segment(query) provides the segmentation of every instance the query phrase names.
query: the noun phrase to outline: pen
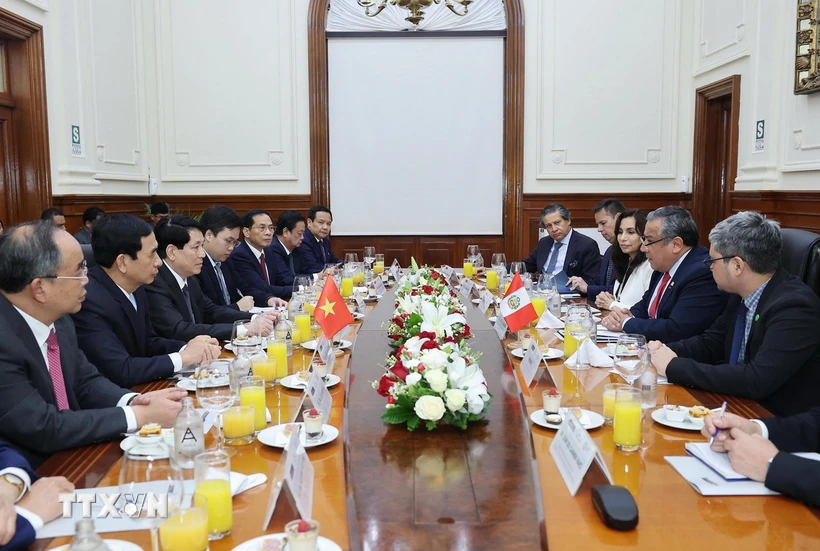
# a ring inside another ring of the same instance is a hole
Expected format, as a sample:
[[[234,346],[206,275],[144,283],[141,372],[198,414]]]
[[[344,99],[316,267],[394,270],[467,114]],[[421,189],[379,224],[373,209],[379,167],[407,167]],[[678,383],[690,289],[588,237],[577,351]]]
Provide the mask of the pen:
[[[719,415],[719,419],[723,419],[726,409],[727,405],[727,401],[724,401],[721,407],[721,409]],[[718,427],[715,427],[715,429],[714,433],[711,438],[709,443],[711,446],[713,442],[719,431]]]

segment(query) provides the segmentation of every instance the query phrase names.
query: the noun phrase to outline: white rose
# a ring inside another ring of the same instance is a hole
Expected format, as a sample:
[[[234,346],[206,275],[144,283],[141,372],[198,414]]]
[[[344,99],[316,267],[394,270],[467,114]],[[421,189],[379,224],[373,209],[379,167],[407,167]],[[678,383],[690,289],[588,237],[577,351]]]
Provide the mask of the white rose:
[[[471,414],[479,414],[483,410],[486,399],[489,399],[482,387],[474,387],[467,391],[466,396],[468,411]]]
[[[445,412],[445,406],[443,401],[440,397],[426,395],[419,398],[415,404],[414,411],[419,418],[424,420],[437,421],[442,418]]]
[[[448,361],[448,357],[447,353],[439,349],[428,349],[420,353],[420,361],[428,368],[434,370],[439,370],[447,366]]]
[[[464,391],[457,389],[451,389],[445,391],[446,404],[447,408],[454,412],[460,409],[464,404],[466,400],[466,394]]]
[[[416,384],[417,383],[421,380],[422,376],[419,372],[414,372],[407,375],[405,382],[407,386],[411,386]]]
[[[424,372],[424,377],[433,391],[440,393],[447,389],[448,377],[444,372],[438,369],[429,369]]]

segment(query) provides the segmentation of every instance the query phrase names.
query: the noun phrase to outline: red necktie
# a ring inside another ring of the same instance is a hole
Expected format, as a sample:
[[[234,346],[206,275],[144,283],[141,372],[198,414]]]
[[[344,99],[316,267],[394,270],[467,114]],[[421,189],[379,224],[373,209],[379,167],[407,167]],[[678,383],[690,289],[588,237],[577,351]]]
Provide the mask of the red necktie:
[[[66,392],[60,356],[60,348],[57,340],[55,331],[52,329],[47,340],[47,355],[49,367],[49,371],[57,404],[58,410],[65,410],[69,409],[68,399]]]
[[[668,283],[671,278],[669,272],[665,272],[658,286],[658,291],[655,297],[650,306],[649,311],[649,316],[654,319],[657,318],[657,313],[660,302],[663,294]]]
[[[260,262],[262,271],[266,284],[270,285],[270,282],[266,265],[264,252],[260,256]]]

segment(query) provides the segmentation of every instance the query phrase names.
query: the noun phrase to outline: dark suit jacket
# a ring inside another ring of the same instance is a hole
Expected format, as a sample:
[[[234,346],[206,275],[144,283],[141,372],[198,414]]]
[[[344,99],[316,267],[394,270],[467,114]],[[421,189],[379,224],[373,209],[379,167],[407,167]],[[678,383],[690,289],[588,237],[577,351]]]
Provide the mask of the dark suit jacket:
[[[624,322],[624,332],[645,335],[647,340],[657,340],[668,343],[698,335],[705,331],[723,311],[729,296],[718,289],[709,269],[703,264],[703,260],[708,257],[708,249],[697,244],[686,256],[668,284],[659,304],[657,319],[651,319],[648,313],[653,293],[662,276],[660,272],[654,272],[649,287],[642,300],[630,308],[634,318]]]
[[[302,243],[296,252],[300,255],[302,268],[307,272],[312,273],[318,273],[322,271],[326,264],[337,264],[343,262],[334,255],[331,249],[329,241],[329,237],[318,241],[309,229],[305,229],[304,238]]]
[[[275,272],[273,276],[273,281],[274,285],[283,286],[292,288],[293,282],[296,276],[307,276],[312,277],[312,274],[307,271],[303,263],[301,256],[298,252],[298,248],[288,255],[280,242],[274,237],[272,244],[265,249],[266,259],[271,258],[274,264]],[[291,269],[291,258],[293,265],[293,272]]]
[[[590,284],[588,281],[587,291],[586,295],[589,300],[594,301],[601,292],[606,292],[612,294],[614,291],[614,283],[615,281],[614,266],[611,270],[611,280],[607,286],[606,282],[606,278],[608,267],[611,261],[611,254],[614,246],[610,246],[605,252],[602,258],[598,278],[597,284]]]
[[[255,288],[260,292],[288,300],[292,293],[292,285],[275,285],[275,262],[273,256],[265,248],[265,260],[269,278],[271,285],[266,284],[260,264],[249,245],[244,241],[237,245],[226,263],[230,264],[239,277],[243,279],[246,283]]]
[[[6,442],[0,440],[0,470],[12,467],[21,469],[27,473],[32,483],[39,478],[22,455]],[[16,520],[16,529],[14,537],[5,545],[0,546],[0,551],[8,551],[25,548],[33,542],[35,538],[35,532],[31,524],[22,515],[17,515]]]
[[[203,294],[196,277],[189,277],[187,281],[194,318],[191,317],[181,290],[174,276],[164,262],[159,269],[159,273],[154,282],[145,287],[148,296],[150,319],[157,333],[167,338],[187,341],[199,335],[208,335],[220,340],[230,340],[234,321],[251,319],[251,314],[216,304]]]
[[[0,295],[0,364],[0,436],[18,449],[35,469],[51,454],[59,450],[86,445],[99,441],[115,438],[128,429],[125,413],[116,403],[129,391],[114,384],[101,374],[86,358],[78,346],[73,323],[67,315],[54,323],[59,346],[61,362],[70,410],[58,411],[49,372],[39,347],[27,323],[4,296]]]
[[[672,360],[666,371],[671,382],[714,392],[754,399],[777,416],[800,413],[820,404],[820,395],[815,390],[820,388],[820,299],[798,278],[781,269],[771,278],[759,301],[744,353],[744,365],[729,365],[737,311],[741,301],[740,296],[732,295],[724,312],[703,334],[668,345],[679,357]]]
[[[80,312],[73,315],[79,345],[88,358],[105,376],[118,385],[126,388],[173,375],[174,367],[168,354],[178,352],[186,343],[182,341],[163,338],[156,334],[150,321],[148,297],[142,287],[133,292],[137,303],[137,311],[123,292],[100,266],[89,269],[89,282],[86,288],[87,295]]]
[[[217,305],[226,306],[238,310],[237,302],[244,296],[253,296],[255,306],[268,307],[268,301],[273,295],[253,287],[237,274],[230,262],[223,262],[220,266],[230,298],[231,302],[226,304],[218,280],[215,269],[209,258],[203,260],[202,270],[196,277],[200,284],[203,293]]]
[[[589,284],[597,285],[601,262],[601,257],[598,245],[594,240],[574,230],[572,234],[566,253],[563,271],[568,277],[580,276]],[[540,240],[536,248],[524,261],[528,273],[541,273],[548,259],[555,240],[548,236]]]
[[[790,417],[762,419],[769,431],[769,439],[780,451],[773,460],[766,476],[765,485],[771,489],[815,506],[820,506],[820,462],[791,455],[791,452],[820,452],[820,408],[814,408],[807,412]]]
[[[86,244],[91,245],[91,233],[84,227],[73,235],[77,241],[81,244]]]

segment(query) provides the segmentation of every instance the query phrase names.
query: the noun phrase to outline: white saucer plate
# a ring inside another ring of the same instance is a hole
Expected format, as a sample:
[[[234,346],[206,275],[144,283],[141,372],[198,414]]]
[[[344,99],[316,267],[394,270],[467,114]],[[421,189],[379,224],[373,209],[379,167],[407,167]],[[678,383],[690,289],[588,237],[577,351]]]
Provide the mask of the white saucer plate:
[[[547,360],[555,359],[563,357],[563,351],[558,349],[553,348],[549,348],[547,352],[542,352],[542,357]],[[512,350],[511,353],[514,356],[518,358],[523,359],[525,354],[524,350],[519,347]]]
[[[582,427],[588,430],[597,428],[603,426],[605,421],[602,415],[592,411],[584,409],[583,412],[587,422],[581,421]],[[538,409],[531,414],[530,418],[533,423],[539,426],[550,429],[556,430],[560,429],[560,425],[546,422],[546,415],[543,409]],[[575,415],[570,409],[561,408],[561,414],[564,419],[568,415]]]
[[[667,420],[663,406],[653,411],[651,414],[652,419],[659,424],[672,428],[691,431],[700,431],[703,425],[695,425],[686,418],[681,422]]]
[[[294,390],[304,390],[307,386],[307,381],[299,382],[297,375],[290,375],[280,380],[280,383],[286,388]],[[325,386],[329,388],[336,385],[341,381],[340,377],[334,374],[328,374],[327,379],[325,382]]]
[[[176,385],[179,389],[180,388],[184,389],[190,392],[196,392],[197,380],[186,377],[179,380]],[[206,385],[205,387],[227,386],[227,382],[225,385],[216,384]]]
[[[378,295],[375,297],[364,297],[364,302],[376,302],[381,299],[383,295]]]
[[[226,350],[233,352],[235,351],[234,347],[231,343],[227,343],[222,347]],[[263,349],[267,349],[267,343],[261,345],[262,350]]]
[[[285,533],[278,534],[274,534],[262,536],[249,540],[233,548],[233,551],[263,551],[265,540],[278,540],[281,544],[285,539]],[[318,551],[342,551],[341,547],[331,540],[322,536],[318,536],[317,547]],[[280,548],[284,551],[288,551],[289,547],[283,544]]]
[[[353,312],[351,313],[355,321],[356,320],[360,320],[364,319],[365,315],[365,314],[357,312]]]
[[[143,551],[143,548],[131,542],[114,539],[106,539],[102,539],[110,551]],[[69,543],[52,549],[51,551],[67,551],[70,545]]]
[[[497,318],[496,316],[491,316],[487,318],[490,323],[495,323]]]
[[[278,448],[282,448],[286,447],[287,443],[283,433],[284,429],[284,424],[280,424],[264,429],[257,434],[257,438],[262,444]],[[323,424],[323,434],[321,438],[317,440],[308,442],[306,433],[304,429],[299,431],[301,444],[306,448],[310,448],[320,446],[331,442],[337,438],[339,434],[339,430],[335,427],[327,424]],[[302,422],[294,424],[302,426]]]
[[[308,350],[315,351],[317,346],[317,340],[312,340],[301,343],[302,347]],[[352,347],[352,342],[347,340],[342,340],[340,345],[335,345],[333,349],[342,350],[348,349]]]
[[[173,448],[169,446],[162,446],[158,443],[157,445],[149,444],[142,444],[138,454],[141,456],[150,456],[159,459],[164,459],[169,457],[168,451]],[[123,452],[126,452],[132,449],[137,443],[137,436],[128,436],[120,442],[120,447]],[[173,443],[173,433],[171,432],[170,442]],[[163,437],[160,441],[164,440],[167,445],[168,441]]]

